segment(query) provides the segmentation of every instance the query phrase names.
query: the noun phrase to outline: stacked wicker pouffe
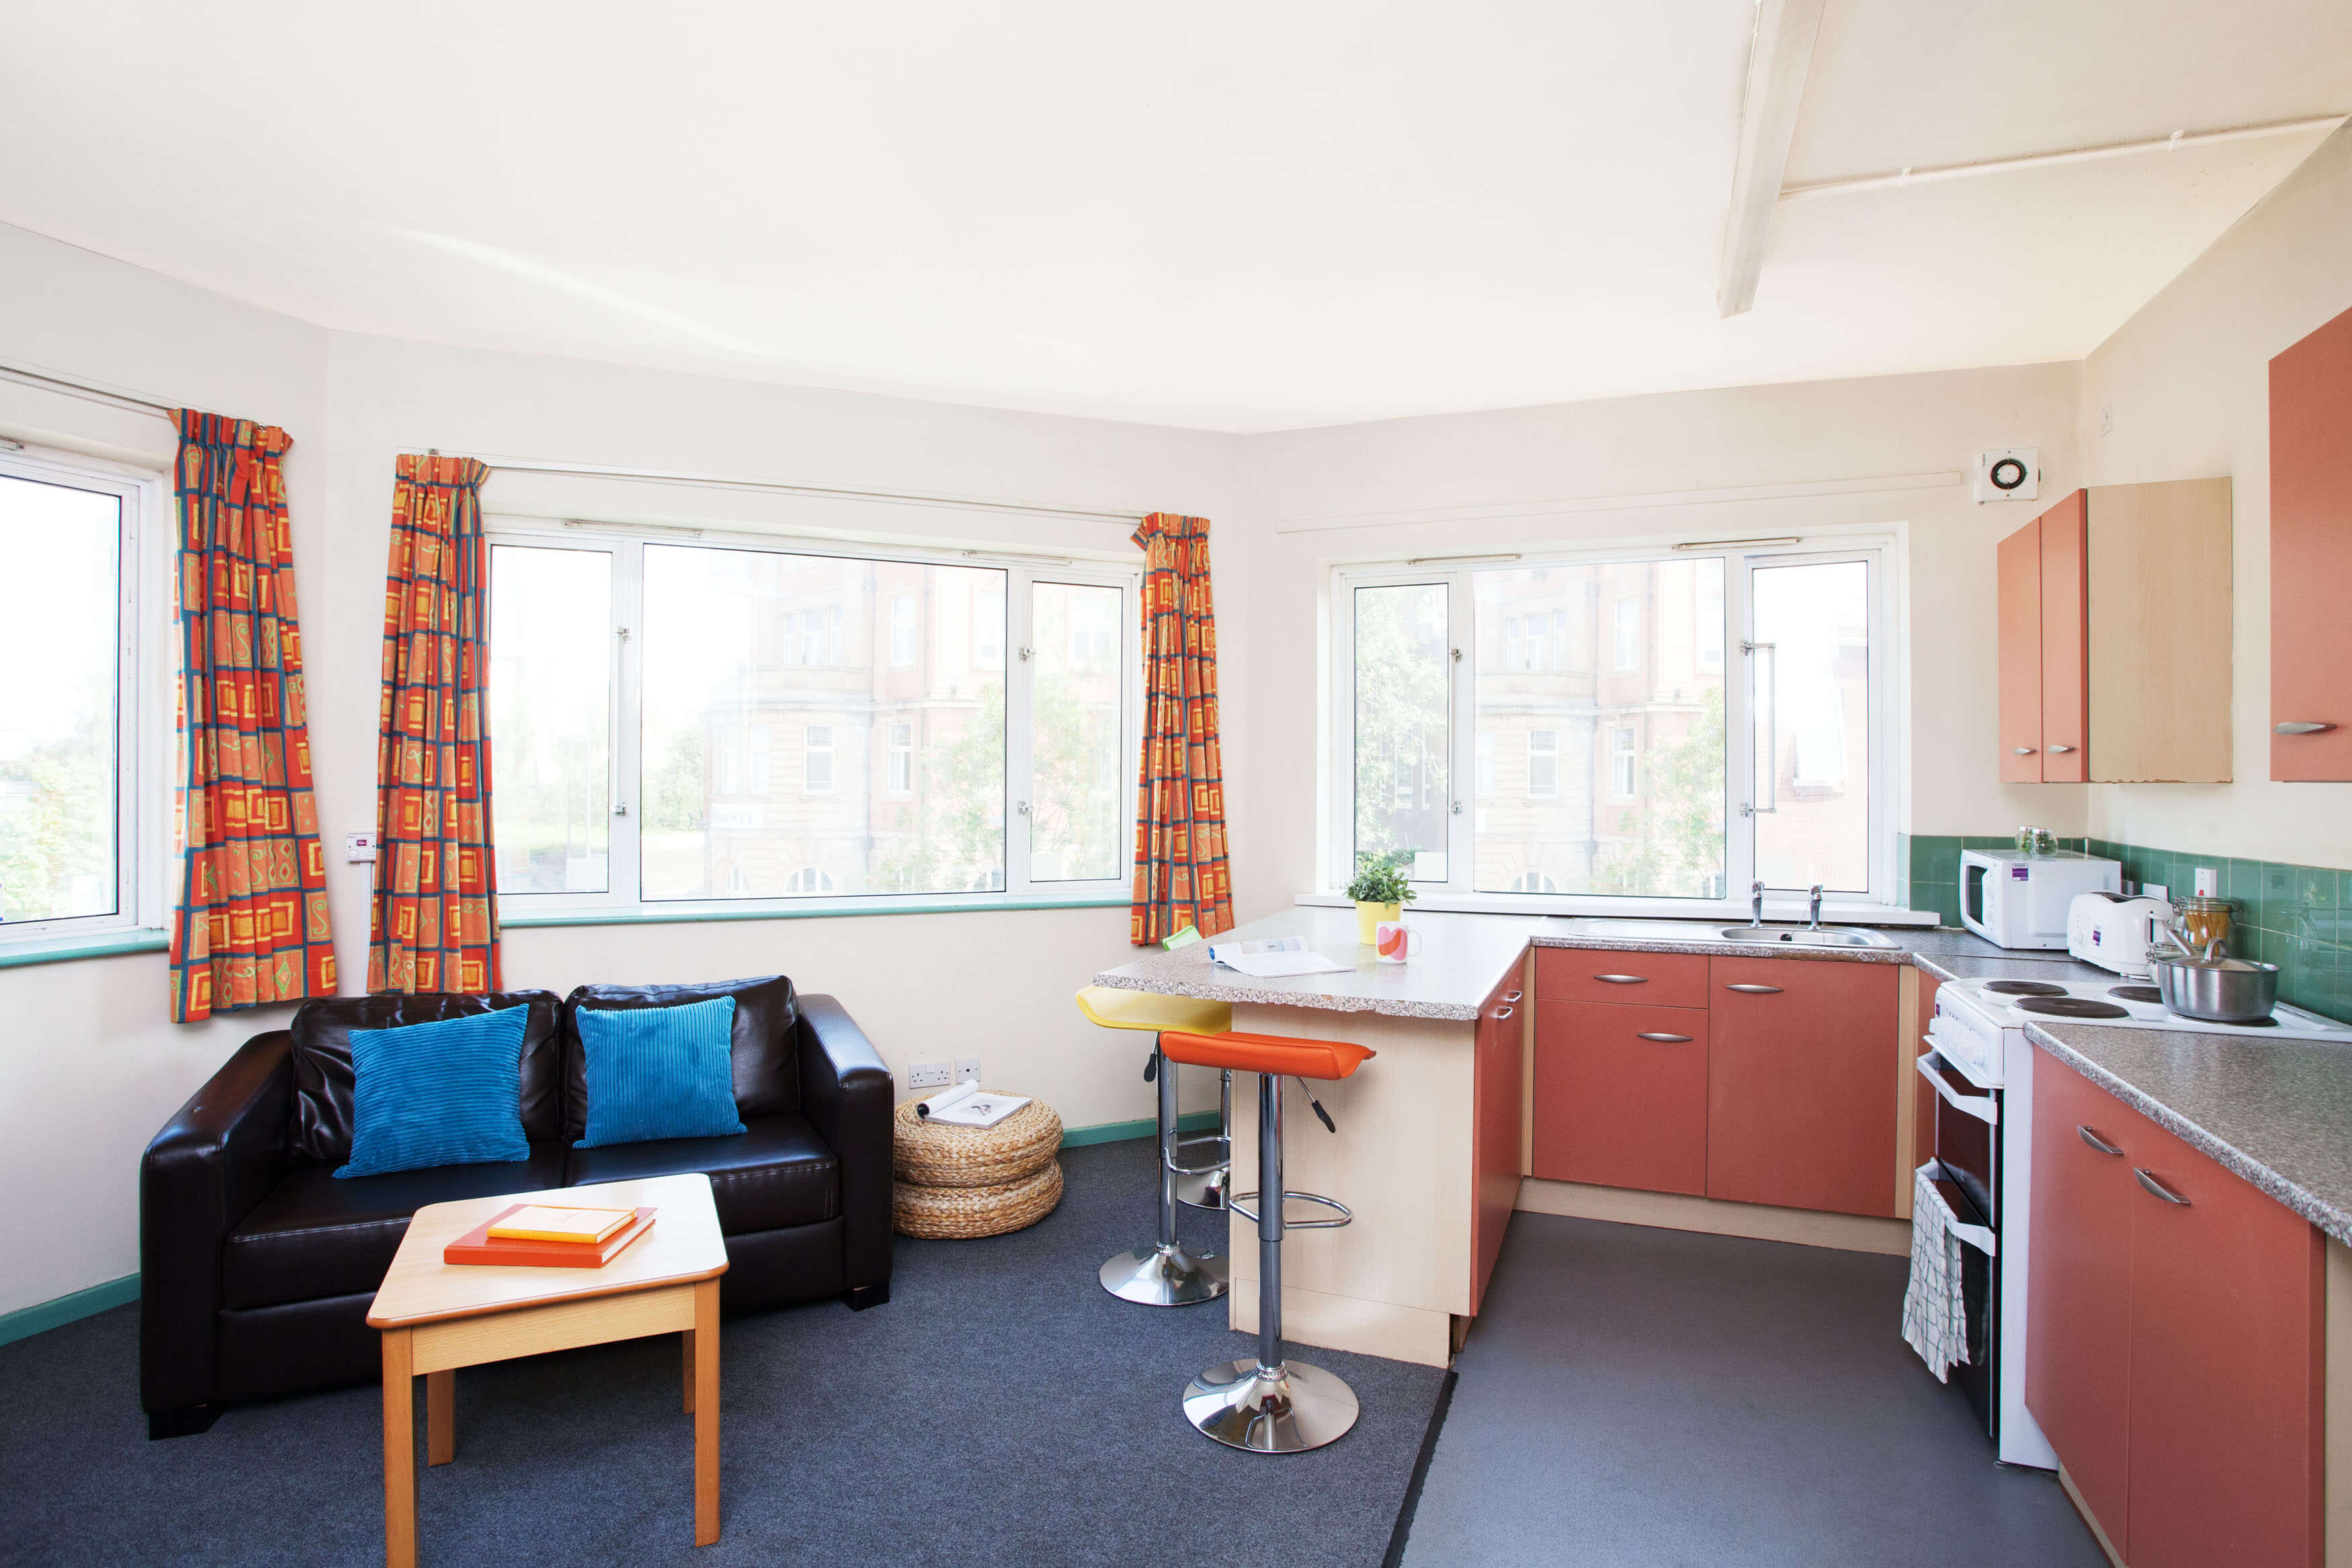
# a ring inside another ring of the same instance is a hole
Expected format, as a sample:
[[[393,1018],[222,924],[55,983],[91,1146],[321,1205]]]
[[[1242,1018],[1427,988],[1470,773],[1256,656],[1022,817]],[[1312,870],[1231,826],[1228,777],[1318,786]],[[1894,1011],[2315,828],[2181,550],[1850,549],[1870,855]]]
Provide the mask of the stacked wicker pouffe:
[[[1057,1113],[1034,1098],[1006,1119],[986,1129],[925,1121],[918,1116],[914,1099],[897,1106],[894,1120],[893,1222],[898,1234],[926,1239],[974,1239],[1008,1233],[1034,1224],[1058,1206],[1064,1181],[1055,1157],[1064,1128]]]

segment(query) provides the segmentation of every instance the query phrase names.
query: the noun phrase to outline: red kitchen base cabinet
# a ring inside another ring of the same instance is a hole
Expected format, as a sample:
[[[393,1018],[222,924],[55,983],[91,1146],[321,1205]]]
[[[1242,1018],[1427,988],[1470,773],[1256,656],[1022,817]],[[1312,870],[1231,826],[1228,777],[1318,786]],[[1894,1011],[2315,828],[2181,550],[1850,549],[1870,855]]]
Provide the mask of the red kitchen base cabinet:
[[[1898,967],[1858,962],[1711,957],[1705,1193],[1709,1198],[1884,1217],[1895,1216],[1897,1071],[1913,1071],[1909,1051],[1900,1050]]]
[[[1540,1178],[1702,1196],[1706,1188],[1709,1012],[1693,1009],[1557,1001],[1545,1003],[1538,1017],[1531,1174]]]
[[[2323,1241],[2310,1224],[2044,1054],[2034,1064],[2033,1210],[2027,1402],[2109,1540],[2132,1568],[2315,1568],[2322,1551]]]
[[[1483,1006],[1475,1036],[1473,1268],[1470,1313],[1477,1314],[1516,1204],[1520,1185],[1522,1115],[1525,1093],[1524,1030],[1527,1012],[1521,980],[1516,976],[1498,985]]]

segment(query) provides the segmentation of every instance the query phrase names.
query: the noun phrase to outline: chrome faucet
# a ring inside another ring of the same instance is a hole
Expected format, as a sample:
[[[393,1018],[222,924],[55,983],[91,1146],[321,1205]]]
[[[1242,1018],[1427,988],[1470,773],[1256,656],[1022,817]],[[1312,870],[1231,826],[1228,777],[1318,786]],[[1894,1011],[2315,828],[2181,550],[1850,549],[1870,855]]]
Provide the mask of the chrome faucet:
[[[1823,884],[1816,883],[1810,889],[1810,915],[1807,929],[1811,930],[1820,929],[1823,892]]]
[[[1758,928],[1763,925],[1764,883],[1759,879],[1752,883],[1752,915],[1750,925]]]

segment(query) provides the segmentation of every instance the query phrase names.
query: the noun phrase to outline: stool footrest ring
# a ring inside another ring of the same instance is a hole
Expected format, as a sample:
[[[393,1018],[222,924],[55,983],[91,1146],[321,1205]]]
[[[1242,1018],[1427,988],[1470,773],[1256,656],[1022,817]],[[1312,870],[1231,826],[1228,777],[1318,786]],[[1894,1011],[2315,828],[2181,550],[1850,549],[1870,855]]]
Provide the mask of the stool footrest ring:
[[[1324,1207],[1337,1211],[1340,1218],[1330,1219],[1293,1220],[1285,1216],[1283,1222],[1285,1229],[1328,1228],[1342,1228],[1352,1223],[1352,1212],[1348,1207],[1330,1197],[1307,1192],[1286,1191],[1284,1197],[1286,1201],[1298,1201]],[[1245,1206],[1257,1200],[1261,1194],[1255,1190],[1227,1195],[1228,1211],[1253,1223],[1260,1218],[1254,1208]]]
[[[1162,1161],[1167,1170],[1180,1176],[1200,1176],[1213,1175],[1226,1169],[1230,1163],[1230,1142],[1222,1135],[1212,1134],[1186,1137],[1171,1133],[1161,1145]],[[1196,1145],[1212,1145],[1220,1151],[1221,1157],[1205,1166],[1192,1166],[1177,1163],[1176,1151]]]

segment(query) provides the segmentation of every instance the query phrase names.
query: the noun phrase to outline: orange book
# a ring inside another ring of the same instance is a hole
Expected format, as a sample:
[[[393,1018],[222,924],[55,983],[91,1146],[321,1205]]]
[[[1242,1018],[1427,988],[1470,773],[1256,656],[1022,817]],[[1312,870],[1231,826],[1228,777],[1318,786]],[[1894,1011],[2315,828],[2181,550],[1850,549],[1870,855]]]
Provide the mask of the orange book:
[[[489,1235],[492,1228],[531,1205],[514,1204],[448,1244],[444,1249],[445,1264],[583,1268],[601,1268],[650,1229],[656,1211],[650,1206],[635,1207],[634,1219],[599,1243],[498,1239]]]
[[[532,1205],[525,1207],[505,1218],[492,1222],[488,1234],[491,1240],[532,1240],[585,1244],[600,1243],[635,1220],[634,1210],[624,1208]]]

